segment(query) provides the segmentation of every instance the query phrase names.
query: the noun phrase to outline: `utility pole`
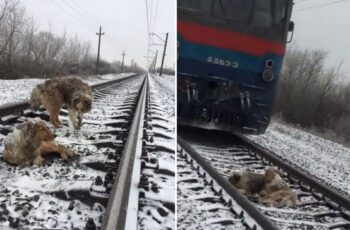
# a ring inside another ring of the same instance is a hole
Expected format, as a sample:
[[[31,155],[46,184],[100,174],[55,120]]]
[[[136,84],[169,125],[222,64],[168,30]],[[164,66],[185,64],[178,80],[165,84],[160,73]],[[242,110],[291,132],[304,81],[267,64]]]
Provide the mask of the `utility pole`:
[[[168,33],[166,33],[166,37],[164,47],[162,60],[161,65],[159,76],[162,76],[163,67],[164,61],[166,50],[168,38]]]
[[[155,73],[156,66],[157,60],[158,50],[156,50],[156,52],[154,64],[153,69],[153,73]]]
[[[124,61],[124,57],[126,54],[124,50],[122,54],[123,58],[122,56],[122,62],[121,73],[123,73]]]
[[[132,58],[130,68],[130,72],[132,72],[133,60]]]
[[[99,36],[98,45],[97,61],[96,68],[96,73],[98,76],[99,72],[99,64],[100,54],[100,50],[101,36],[106,34],[101,32],[102,31],[102,27],[100,25],[99,31],[100,32],[95,34]]]

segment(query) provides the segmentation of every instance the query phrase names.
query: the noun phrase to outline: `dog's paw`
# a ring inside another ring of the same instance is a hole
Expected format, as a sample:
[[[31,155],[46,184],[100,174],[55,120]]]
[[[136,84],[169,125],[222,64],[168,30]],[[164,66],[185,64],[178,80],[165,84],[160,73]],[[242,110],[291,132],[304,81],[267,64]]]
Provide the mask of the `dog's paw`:
[[[63,125],[61,124],[54,124],[55,128],[63,128]]]
[[[60,155],[62,160],[63,159],[64,161],[68,160],[68,155],[64,153],[61,153]]]
[[[73,156],[73,151],[64,146],[60,146],[60,154],[62,159],[67,160],[68,158]]]
[[[44,160],[42,157],[38,157],[33,160],[33,165],[40,166],[41,166]]]
[[[68,157],[72,157],[73,155],[73,151],[69,149],[67,149],[66,154]]]

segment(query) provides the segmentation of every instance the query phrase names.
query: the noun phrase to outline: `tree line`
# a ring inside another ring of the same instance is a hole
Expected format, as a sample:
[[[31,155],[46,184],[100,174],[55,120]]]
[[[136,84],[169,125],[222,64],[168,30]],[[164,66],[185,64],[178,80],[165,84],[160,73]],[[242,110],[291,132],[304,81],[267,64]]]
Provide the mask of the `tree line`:
[[[26,13],[25,8],[21,6],[18,0],[5,0],[0,2],[0,79],[12,79],[33,77],[38,78],[47,78],[55,76],[76,74],[83,75],[95,74],[96,68],[96,55],[92,54],[91,43],[80,41],[77,36],[71,38],[64,32],[60,35],[56,35],[49,31],[38,31],[36,21]],[[121,63],[118,61],[111,63],[101,59],[100,66],[100,74],[113,73],[118,73],[121,69]],[[143,71],[138,67],[134,67],[134,72]]]
[[[341,138],[340,142],[344,142],[350,143],[350,105],[349,101],[350,91],[350,85],[345,76],[340,71],[341,64],[336,68],[327,68],[325,64],[327,57],[327,52],[320,50],[302,50],[294,46],[287,51],[281,73],[274,111],[276,115],[280,116],[287,122],[298,125],[305,128],[315,128],[319,131],[331,135],[331,138]]]

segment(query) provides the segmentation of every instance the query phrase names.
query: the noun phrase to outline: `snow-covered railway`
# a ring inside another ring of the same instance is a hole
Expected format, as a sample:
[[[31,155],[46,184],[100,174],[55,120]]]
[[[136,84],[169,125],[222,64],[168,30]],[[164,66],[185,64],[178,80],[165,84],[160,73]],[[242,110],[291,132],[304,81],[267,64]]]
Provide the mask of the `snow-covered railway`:
[[[71,148],[75,154],[67,163],[53,156],[49,156],[41,167],[17,167],[9,165],[1,158],[0,163],[0,228],[51,229],[108,229],[112,226],[133,226],[130,229],[147,224],[154,226],[166,223],[169,228],[174,228],[174,200],[168,202],[164,197],[164,184],[169,183],[168,178],[163,179],[164,183],[152,184],[151,189],[144,193],[141,184],[145,184],[143,178],[143,170],[149,168],[148,177],[161,177],[164,170],[167,166],[151,159],[151,163],[144,163],[136,154],[141,154],[149,148],[156,148],[155,153],[159,150],[154,142],[157,136],[157,130],[153,130],[154,136],[147,134],[148,128],[152,129],[152,120],[148,121],[156,113],[151,107],[150,95],[152,90],[151,77],[142,74],[93,86],[95,99],[92,111],[85,115],[82,130],[74,131],[68,124],[67,110],[61,109],[60,118],[65,127],[59,129],[54,129],[57,141]],[[34,112],[28,109],[28,102],[23,102],[13,106],[6,105],[6,111],[1,110],[0,137],[0,152],[2,152],[2,139],[19,123],[24,121],[26,117],[40,117],[48,121],[48,116],[46,112]],[[111,221],[109,217],[124,210],[126,206],[131,207],[130,213],[136,212],[136,218],[130,218],[129,211],[115,222]],[[145,202],[151,202],[150,207],[146,208]],[[154,222],[144,223],[147,218]],[[120,206],[112,206],[115,202]],[[173,166],[175,172],[175,162]]]
[[[203,229],[213,229],[219,226],[226,228],[226,224],[236,224],[240,221],[247,229],[261,228],[266,229],[350,229],[350,203],[348,198],[322,184],[312,176],[306,174],[295,166],[286,161],[282,161],[272,153],[241,137],[229,133],[187,128],[180,128],[178,132],[180,137],[178,142],[181,151],[178,151],[178,211],[178,217],[180,229],[195,229],[196,226],[205,224]],[[283,179],[288,182],[290,188],[298,194],[299,202],[295,209],[267,207],[252,199],[246,204],[246,198],[241,196],[235,188],[228,183],[227,178],[233,171],[250,170],[263,173],[265,166],[275,165],[281,170]],[[202,208],[196,213],[191,210],[192,205],[208,207]],[[224,214],[217,216],[218,210]],[[186,169],[189,164],[184,162],[190,162],[190,168]]]

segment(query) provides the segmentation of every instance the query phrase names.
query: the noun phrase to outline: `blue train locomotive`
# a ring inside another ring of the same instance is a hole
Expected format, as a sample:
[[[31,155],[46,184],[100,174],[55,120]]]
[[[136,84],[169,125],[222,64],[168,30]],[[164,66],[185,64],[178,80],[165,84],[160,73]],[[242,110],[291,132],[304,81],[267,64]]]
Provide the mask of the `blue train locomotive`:
[[[286,46],[290,31],[293,31],[294,25],[290,20],[293,3],[293,0],[178,0],[178,69],[177,73],[178,93],[178,123],[183,125],[256,134],[264,133],[269,123],[273,107],[276,90]]]

